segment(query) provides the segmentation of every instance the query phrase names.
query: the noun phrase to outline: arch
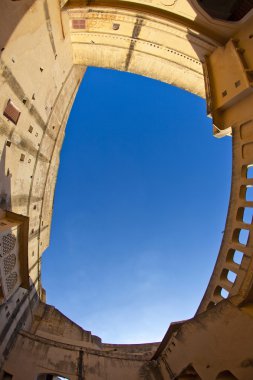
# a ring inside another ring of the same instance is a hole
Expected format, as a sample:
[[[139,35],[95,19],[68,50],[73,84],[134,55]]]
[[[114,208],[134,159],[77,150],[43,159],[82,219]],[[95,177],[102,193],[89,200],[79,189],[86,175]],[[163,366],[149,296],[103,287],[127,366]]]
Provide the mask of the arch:
[[[238,380],[230,371],[226,370],[221,372],[217,375],[216,380]]]
[[[70,379],[64,376],[63,376],[60,374],[42,373],[44,374],[41,374],[37,376],[37,380],[70,380]]]
[[[111,2],[103,1],[103,3],[92,1],[91,5],[84,7],[77,6],[70,0],[64,3],[63,14],[68,18],[73,54],[74,63],[79,65],[105,67],[130,72],[160,80],[177,86],[205,98],[204,81],[203,77],[202,64],[208,55],[236,31],[237,25],[228,25],[222,21],[208,20],[198,12],[198,8],[195,0],[190,1],[184,0],[177,1],[170,10],[159,1],[154,5],[147,6],[145,1],[133,2],[131,6],[126,6],[124,1]]]
[[[205,55],[210,53],[219,43],[208,36],[203,35],[199,38],[197,32],[175,22],[176,21],[162,19],[156,16],[139,12],[137,18],[135,13],[124,9],[97,7],[88,8],[81,14],[75,9],[69,8],[68,13],[70,21],[70,29],[74,63],[81,65],[105,67],[123,71],[127,71],[141,75],[148,76],[179,87],[203,97],[205,96],[204,83],[202,69],[202,63]],[[76,29],[76,23],[86,19],[82,29]],[[116,25],[118,29],[113,34],[112,31]]]
[[[198,374],[195,369],[192,365],[188,365],[180,374],[180,375],[175,378],[175,380],[201,380],[200,376]]]

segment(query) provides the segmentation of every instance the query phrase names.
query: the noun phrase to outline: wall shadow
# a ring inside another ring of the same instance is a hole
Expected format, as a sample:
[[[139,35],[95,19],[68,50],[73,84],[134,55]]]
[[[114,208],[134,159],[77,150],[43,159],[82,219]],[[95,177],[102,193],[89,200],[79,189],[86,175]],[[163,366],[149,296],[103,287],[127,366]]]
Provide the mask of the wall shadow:
[[[0,5],[1,22],[0,25],[0,57],[5,48],[5,47],[13,32],[23,17],[36,0],[17,1],[1,0]]]
[[[0,208],[6,210],[11,211],[12,204],[11,203],[11,178],[12,176],[9,170],[10,169],[6,167],[6,159],[7,149],[9,149],[8,142],[7,142],[4,147],[1,157],[0,162],[0,176],[1,180],[0,185]]]

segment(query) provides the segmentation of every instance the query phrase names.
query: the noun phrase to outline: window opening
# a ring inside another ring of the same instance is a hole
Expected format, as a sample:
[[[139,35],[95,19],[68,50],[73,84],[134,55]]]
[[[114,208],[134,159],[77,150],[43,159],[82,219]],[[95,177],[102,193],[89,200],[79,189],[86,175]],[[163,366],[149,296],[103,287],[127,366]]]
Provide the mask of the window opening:
[[[242,261],[243,257],[243,253],[239,251],[236,250],[234,253],[233,258],[233,260],[235,263],[240,265]]]
[[[247,245],[249,234],[249,230],[241,229],[239,235],[239,239],[238,239],[240,244]]]
[[[229,295],[229,293],[226,289],[222,288],[221,291],[221,295],[223,298],[227,298]]]
[[[253,220],[253,208],[246,207],[244,208],[243,217],[243,222],[247,224],[251,224]]]
[[[236,273],[232,272],[233,271],[228,271],[227,275],[227,279],[231,282],[234,283],[234,281],[235,281],[237,276]]]
[[[21,113],[19,109],[15,106],[13,102],[9,99],[7,104],[4,110],[3,114],[8,120],[12,121],[15,125],[17,124]]]
[[[247,187],[246,190],[246,200],[249,201],[253,201],[253,187]]]
[[[247,178],[249,179],[253,178],[253,165],[249,165],[247,168]]]

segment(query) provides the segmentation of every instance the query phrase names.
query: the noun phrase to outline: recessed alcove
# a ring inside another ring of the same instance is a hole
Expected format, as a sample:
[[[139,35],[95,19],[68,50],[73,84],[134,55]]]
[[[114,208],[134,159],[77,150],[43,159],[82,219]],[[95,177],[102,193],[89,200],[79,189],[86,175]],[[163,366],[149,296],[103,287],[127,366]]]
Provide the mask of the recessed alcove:
[[[211,121],[206,116],[205,100],[166,84],[136,75],[109,70],[88,68],[75,101],[66,131],[56,189],[50,246],[43,256],[42,282],[47,291],[47,302],[54,305],[70,318],[105,341],[117,343],[136,343],[161,340],[170,322],[192,317],[196,310],[208,283],[218,252],[225,223],[230,188],[231,158],[231,138],[215,139],[212,135]]]

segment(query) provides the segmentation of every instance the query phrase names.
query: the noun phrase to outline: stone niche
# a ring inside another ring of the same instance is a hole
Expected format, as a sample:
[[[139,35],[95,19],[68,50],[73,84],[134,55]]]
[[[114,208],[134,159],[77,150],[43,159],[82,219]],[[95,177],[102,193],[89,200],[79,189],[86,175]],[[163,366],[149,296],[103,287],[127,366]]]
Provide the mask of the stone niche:
[[[20,286],[29,290],[28,254],[28,232],[29,218],[24,216],[0,209],[0,305],[6,302]]]

